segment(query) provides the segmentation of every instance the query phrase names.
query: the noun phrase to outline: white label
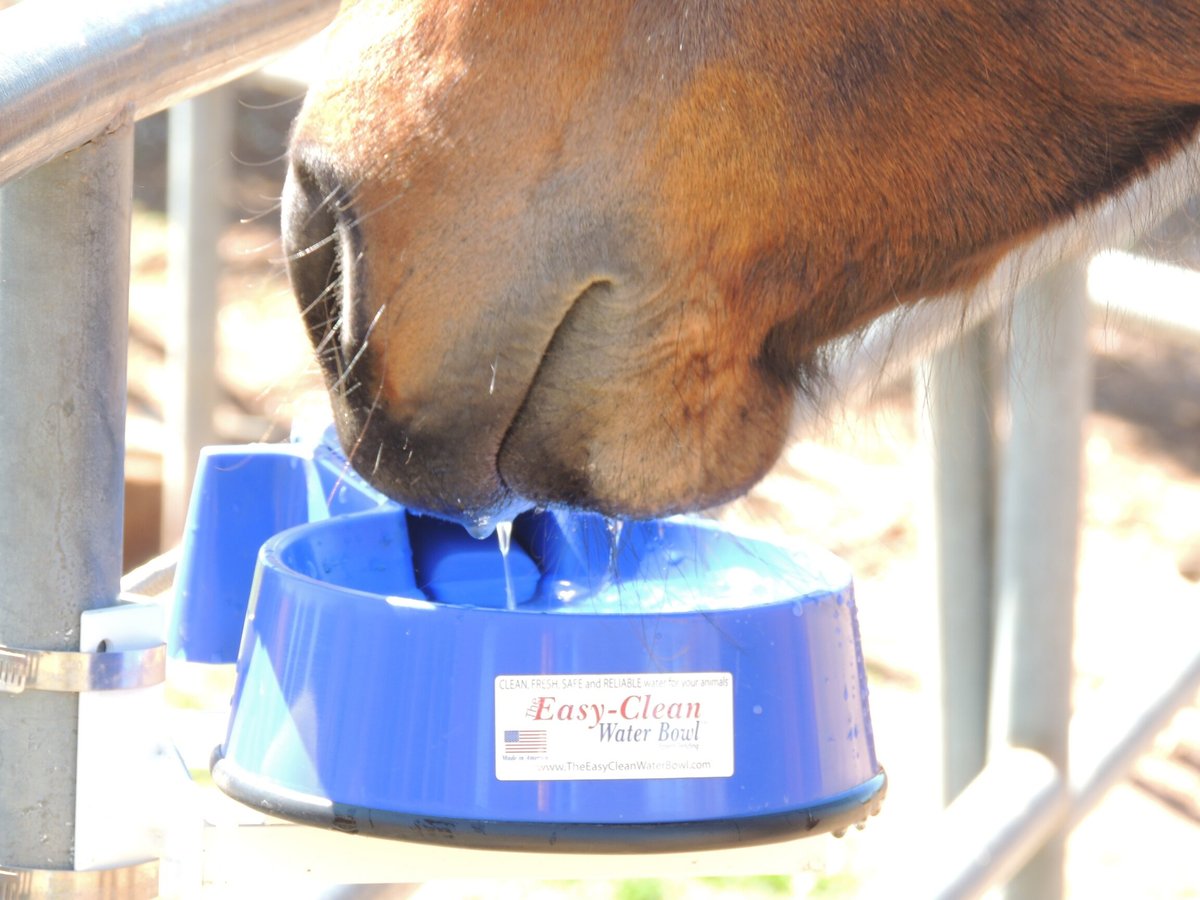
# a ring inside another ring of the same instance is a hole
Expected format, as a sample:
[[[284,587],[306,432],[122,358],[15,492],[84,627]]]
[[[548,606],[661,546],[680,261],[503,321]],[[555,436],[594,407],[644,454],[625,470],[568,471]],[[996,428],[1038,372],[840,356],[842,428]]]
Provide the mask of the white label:
[[[495,678],[495,778],[506,781],[692,778],[729,777],[734,773],[733,730],[733,682],[731,673],[698,673],[569,675],[504,675]]]

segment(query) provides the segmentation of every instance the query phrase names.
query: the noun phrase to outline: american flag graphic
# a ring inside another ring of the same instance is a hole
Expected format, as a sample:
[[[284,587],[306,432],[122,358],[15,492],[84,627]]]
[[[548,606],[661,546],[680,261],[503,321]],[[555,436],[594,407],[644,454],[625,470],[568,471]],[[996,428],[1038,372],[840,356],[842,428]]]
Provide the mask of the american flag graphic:
[[[504,735],[505,753],[545,753],[547,749],[547,732],[543,730],[505,730]]]

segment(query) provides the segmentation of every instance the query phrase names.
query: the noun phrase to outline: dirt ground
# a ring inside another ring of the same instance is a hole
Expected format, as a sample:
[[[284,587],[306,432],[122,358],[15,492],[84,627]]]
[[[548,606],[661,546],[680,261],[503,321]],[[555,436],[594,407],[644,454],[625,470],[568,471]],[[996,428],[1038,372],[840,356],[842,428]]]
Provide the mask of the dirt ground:
[[[936,651],[930,583],[919,532],[927,473],[908,384],[881,389],[867,408],[849,410],[821,432],[797,439],[768,479],[729,513],[810,538],[848,559],[855,571],[878,751],[892,782],[882,816],[844,839],[814,838],[809,855],[795,862],[795,895],[849,896],[935,808],[937,773],[934,684]],[[1120,672],[1137,674],[1169,652],[1200,641],[1200,354],[1111,322],[1095,327],[1095,396],[1086,445],[1087,480],[1077,606],[1077,709],[1094,702]],[[297,100],[246,82],[241,88],[227,199],[232,213],[219,249],[223,266],[217,368],[222,400],[217,424],[223,441],[281,437],[296,410],[323,402],[279,261],[277,213],[283,139]],[[1068,846],[1069,897],[1200,898],[1200,707],[1182,710],[1150,751],[1074,832]],[[132,479],[146,496],[130,504],[133,532],[158,533],[153,510],[154,464],[161,437],[162,312],[171,301],[165,284],[166,232],[163,217],[163,122],[158,117],[140,125],[130,375]]]

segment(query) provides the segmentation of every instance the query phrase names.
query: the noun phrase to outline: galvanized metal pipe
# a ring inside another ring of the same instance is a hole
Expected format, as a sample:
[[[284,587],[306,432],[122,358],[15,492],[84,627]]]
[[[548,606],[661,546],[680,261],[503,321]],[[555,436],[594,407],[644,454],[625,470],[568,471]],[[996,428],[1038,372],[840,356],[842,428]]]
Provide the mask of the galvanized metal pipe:
[[[1083,421],[1090,399],[1090,358],[1085,337],[1089,313],[1084,259],[1062,263],[1028,286],[1018,297],[1012,318],[1009,390],[1011,423],[999,493],[996,572],[996,614],[990,733],[993,746],[1029,747],[1043,754],[1067,777],[1076,567],[1082,478]],[[1046,899],[1062,896],[1064,833],[1051,838],[1009,885],[1008,897]]]
[[[917,406],[921,419],[920,439],[926,448],[930,467],[928,526],[922,529],[934,577],[938,604],[942,741],[942,803],[947,806],[976,776],[986,763],[989,685],[991,660],[994,491],[994,446],[991,374],[994,329],[985,322],[926,359],[916,371]]]
[[[98,140],[0,188],[0,431],[0,568],[5,582],[0,597],[0,643],[22,649],[77,651],[81,612],[115,603],[121,572],[128,282],[133,153],[133,122],[126,121]],[[76,694],[29,691],[0,697],[0,864],[46,869],[72,868],[78,699]]]
[[[327,25],[339,7],[337,0],[131,0],[120,3],[81,4],[74,0],[36,0],[0,12],[0,104],[4,125],[0,132],[0,183],[22,174],[132,118],[142,118],[257,68],[272,54],[288,48]]]
[[[1191,185],[1193,192],[1175,211],[1156,224],[1154,228],[1147,231],[1129,248],[1131,253],[1170,265],[1200,271],[1200,230],[1197,226],[1200,221],[1200,193],[1194,193],[1195,185],[1194,176]]]
[[[0,601],[0,643],[27,649],[77,650],[81,611],[111,604],[117,595],[121,558],[129,229],[132,188],[132,122],[261,65],[265,57],[319,30],[336,12],[337,0],[157,0],[84,6],[65,0],[42,0],[0,11],[0,184],[0,232],[0,424],[7,438],[0,445],[0,567],[7,584]],[[0,864],[43,870],[70,869],[73,862],[77,712],[76,695],[31,691],[0,698]]]
[[[1181,708],[1191,702],[1200,688],[1200,656],[1194,640],[1188,640],[1186,653],[1166,653],[1150,663],[1139,662],[1137,678],[1117,679],[1101,691],[1087,709],[1077,714],[1071,726],[1071,773],[1072,808],[1069,824],[1071,828],[1096,805],[1111,786],[1124,777],[1138,757],[1149,749],[1155,739]]]
[[[929,827],[921,828],[920,841],[898,849],[894,862],[864,890],[864,896],[875,898],[923,898],[942,900],[961,900],[978,897],[1013,873],[1064,819],[1068,804],[1066,785],[1055,766],[1042,755],[1027,749],[1007,747],[998,749],[984,769]]]
[[[172,303],[165,333],[167,382],[164,409],[163,488],[161,535],[164,546],[173,546],[181,537],[196,462],[201,448],[216,441],[213,417],[218,395],[213,365],[217,354],[217,312],[220,265],[218,243],[229,210],[222,190],[230,177],[234,105],[237,98],[227,85],[180,104],[169,110],[168,169],[168,209],[169,231],[168,282]]]
[[[1094,257],[1088,268],[1088,291],[1100,321],[1128,327],[1131,331],[1182,345],[1200,346],[1200,305],[1195,302],[1200,295],[1200,266],[1188,268],[1129,253],[1111,251]]]
[[[933,832],[919,828],[919,837],[896,849],[893,862],[874,883],[870,896],[971,898],[998,884],[1032,855],[1044,837],[1059,827],[1071,828],[1086,816],[1153,741],[1179,708],[1188,703],[1200,687],[1200,655],[1189,645],[1163,656],[1147,676],[1142,665],[1107,684],[1071,722],[1071,773],[1064,797],[1064,782],[1055,766],[1040,753],[1011,747],[998,747],[983,770],[935,823]],[[932,846],[938,849],[933,857],[925,851]]]

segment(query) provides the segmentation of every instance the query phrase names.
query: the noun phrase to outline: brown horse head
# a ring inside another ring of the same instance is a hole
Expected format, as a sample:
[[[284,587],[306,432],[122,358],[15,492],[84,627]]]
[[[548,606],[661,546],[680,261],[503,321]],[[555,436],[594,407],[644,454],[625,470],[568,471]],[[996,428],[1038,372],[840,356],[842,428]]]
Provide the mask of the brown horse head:
[[[1015,244],[1121,187],[1178,147],[1200,120],[1200,9],[1195,2],[864,0],[561,3],[554,0],[362,0],[345,6],[294,133],[285,226],[292,280],[331,390],[340,436],[357,467],[387,493],[418,507],[471,518],[495,513],[515,501],[575,504],[615,514],[649,515],[712,504],[745,490],[771,466],[785,440],[793,398],[822,382],[824,346],[887,311],[973,283]]]

